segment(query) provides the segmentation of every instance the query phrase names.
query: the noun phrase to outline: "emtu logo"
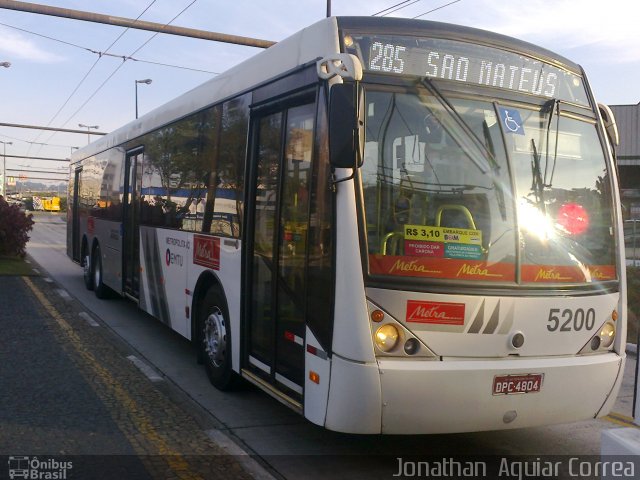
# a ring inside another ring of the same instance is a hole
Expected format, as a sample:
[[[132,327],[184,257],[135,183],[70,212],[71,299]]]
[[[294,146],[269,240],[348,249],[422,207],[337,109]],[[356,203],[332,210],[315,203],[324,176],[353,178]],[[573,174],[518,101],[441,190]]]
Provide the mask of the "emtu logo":
[[[428,302],[407,300],[406,319],[407,322],[453,325],[464,325],[465,311],[465,304],[461,303],[435,302]]]
[[[166,265],[169,266],[173,264],[178,264],[181,268],[183,265],[183,256],[179,254],[172,253],[169,248],[168,250],[167,248],[165,256]]]

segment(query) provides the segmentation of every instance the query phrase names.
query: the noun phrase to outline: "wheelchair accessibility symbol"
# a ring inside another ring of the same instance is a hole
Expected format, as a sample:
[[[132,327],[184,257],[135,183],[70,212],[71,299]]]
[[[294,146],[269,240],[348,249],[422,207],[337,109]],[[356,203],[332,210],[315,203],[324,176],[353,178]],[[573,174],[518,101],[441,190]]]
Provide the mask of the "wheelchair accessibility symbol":
[[[519,111],[517,109],[513,109],[501,107],[499,107],[500,116],[505,133],[510,133],[514,134],[525,135],[523,124]]]

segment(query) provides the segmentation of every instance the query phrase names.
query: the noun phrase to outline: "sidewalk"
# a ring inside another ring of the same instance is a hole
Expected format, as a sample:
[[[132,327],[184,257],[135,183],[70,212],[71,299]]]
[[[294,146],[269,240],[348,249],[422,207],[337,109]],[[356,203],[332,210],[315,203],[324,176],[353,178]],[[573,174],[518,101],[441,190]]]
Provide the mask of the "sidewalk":
[[[0,478],[9,478],[10,473],[23,474],[22,469],[35,467],[41,473],[65,473],[64,478],[144,479],[157,478],[251,478],[238,461],[212,442],[205,433],[208,426],[202,425],[169,394],[161,378],[154,383],[136,367],[130,357],[136,354],[117,337],[86,314],[72,298],[48,279],[41,277],[0,276],[0,329],[3,333],[0,351]]]

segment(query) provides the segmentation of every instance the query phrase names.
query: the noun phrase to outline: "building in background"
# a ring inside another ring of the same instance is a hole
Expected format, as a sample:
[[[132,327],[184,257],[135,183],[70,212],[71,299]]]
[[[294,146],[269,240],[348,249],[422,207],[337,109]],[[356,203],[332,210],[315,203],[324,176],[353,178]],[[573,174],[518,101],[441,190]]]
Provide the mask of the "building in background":
[[[620,136],[620,144],[616,151],[622,202],[624,207],[623,215],[625,219],[640,219],[640,103],[633,105],[611,105],[610,107],[615,116]]]

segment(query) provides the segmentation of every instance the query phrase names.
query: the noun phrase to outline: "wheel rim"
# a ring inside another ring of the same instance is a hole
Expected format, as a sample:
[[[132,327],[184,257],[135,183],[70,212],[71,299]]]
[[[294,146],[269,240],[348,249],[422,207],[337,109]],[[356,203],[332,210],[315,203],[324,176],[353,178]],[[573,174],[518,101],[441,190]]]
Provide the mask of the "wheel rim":
[[[98,260],[94,262],[94,266],[93,270],[94,274],[94,284],[96,287],[100,286],[101,282],[101,265],[99,259]],[[98,258],[96,255],[96,259]]]
[[[89,255],[86,255],[84,259],[84,264],[83,268],[84,270],[84,275],[86,279],[90,279],[91,277],[90,259]]]
[[[220,367],[224,364],[226,351],[226,328],[224,316],[218,307],[214,307],[212,312],[209,314],[204,323],[204,334],[203,336],[204,348],[208,358],[215,367]]]

